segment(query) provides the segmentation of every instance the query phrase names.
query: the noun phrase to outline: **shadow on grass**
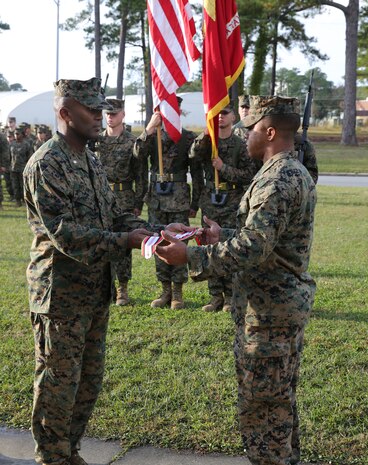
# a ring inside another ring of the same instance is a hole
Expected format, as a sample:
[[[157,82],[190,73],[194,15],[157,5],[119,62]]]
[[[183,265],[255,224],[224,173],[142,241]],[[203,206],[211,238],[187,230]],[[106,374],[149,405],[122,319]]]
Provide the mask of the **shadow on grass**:
[[[321,309],[314,309],[311,316],[312,319],[321,320],[344,321],[367,322],[367,312],[339,312],[331,310]]]
[[[358,279],[364,279],[368,278],[368,273],[366,272],[351,271],[346,269],[342,269],[338,270],[334,269],[336,270],[326,271],[311,271],[311,272],[313,279],[333,278]]]

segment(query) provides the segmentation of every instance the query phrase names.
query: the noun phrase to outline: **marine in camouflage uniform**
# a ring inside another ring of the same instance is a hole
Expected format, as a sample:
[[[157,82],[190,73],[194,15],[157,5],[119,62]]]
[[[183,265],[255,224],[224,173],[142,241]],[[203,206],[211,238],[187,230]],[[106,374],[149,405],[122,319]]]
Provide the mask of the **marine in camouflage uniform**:
[[[28,142],[24,140],[24,133],[22,128],[16,128],[15,133],[15,140],[10,146],[10,173],[15,202],[16,200],[16,206],[20,208],[23,198],[23,178],[22,174],[28,160],[33,152],[30,147]]]
[[[232,123],[235,117],[232,106],[230,105],[222,110],[219,117],[219,132],[218,153],[219,159],[215,161],[212,158],[212,148],[210,136],[204,133],[200,134],[193,143],[190,150],[190,157],[200,161],[204,170],[205,185],[201,193],[199,203],[202,213],[202,225],[206,226],[203,217],[205,216],[217,222],[223,227],[234,228],[236,221],[236,214],[242,196],[258,170],[259,166],[248,157],[245,141],[231,133]],[[208,286],[211,302],[203,307],[203,311],[217,311],[221,309],[229,312],[231,308],[232,284],[232,275],[222,277],[211,277],[208,281]],[[219,163],[219,186],[220,202],[213,204],[215,188],[214,177],[214,163]],[[222,205],[221,201],[223,197],[227,198]]]
[[[298,417],[296,403],[296,390],[305,326],[310,315],[315,293],[315,283],[307,271],[311,252],[316,194],[315,184],[305,167],[297,161],[294,155],[294,133],[300,124],[299,101],[293,98],[251,96],[250,113],[245,122],[249,129],[248,148],[250,156],[263,161],[263,166],[256,175],[241,201],[238,212],[236,230],[222,229],[215,223],[210,222],[211,228],[204,237],[204,241],[213,245],[186,248],[184,244],[178,242],[156,249],[161,257],[171,263],[188,263],[191,277],[197,282],[212,276],[234,275],[233,307],[238,329],[234,348],[238,381],[240,429],[247,455],[253,465],[290,465],[299,463],[300,455]]]
[[[46,126],[40,125],[37,128],[37,134],[36,139],[33,144],[33,149],[34,153],[36,151],[48,140],[47,136],[48,132],[48,128]]]
[[[162,130],[162,143],[164,184],[160,182],[156,128],[161,125],[160,113],[155,112],[145,130],[137,139],[134,148],[134,155],[140,160],[150,160],[150,181],[145,201],[148,206],[148,219],[150,223],[158,224],[167,224],[173,222],[179,222],[189,226],[189,217],[195,217],[198,207],[198,199],[203,183],[203,178],[200,166],[195,160],[190,160],[188,156],[189,149],[196,136],[194,132],[183,129],[180,141],[176,143],[169,137],[166,131]],[[172,309],[184,308],[182,293],[183,283],[188,281],[188,273],[186,265],[177,267],[170,266],[158,259],[155,254],[156,275],[162,286],[162,294],[151,303],[151,307],[163,307],[170,304]],[[192,191],[187,181],[187,173],[189,169],[192,180]],[[178,97],[179,106],[182,99]],[[162,193],[157,192],[161,189]]]
[[[111,261],[123,259],[131,247],[139,248],[146,231],[136,227],[150,227],[147,223],[131,214],[122,213],[111,190],[101,163],[86,146],[87,139],[99,137],[103,108],[110,108],[101,92],[101,81],[95,77],[87,81],[60,80],[55,83],[55,102],[59,131],[32,156],[24,171],[24,181],[28,220],[34,236],[31,252],[31,261],[27,270],[31,317],[34,332],[36,365],[35,370],[32,430],[36,445],[36,460],[44,464],[67,465],[86,465],[78,453],[81,439],[101,388],[104,368],[105,343],[112,286]]]
[[[239,99],[238,106],[238,111],[240,118],[240,119],[237,123],[233,125],[233,133],[238,136],[244,139],[246,138],[247,130],[244,125],[243,119],[248,115],[250,103],[249,102],[249,95],[240,95],[238,101]]]
[[[3,195],[2,182],[2,176],[9,168],[9,161],[10,163],[9,154],[9,145],[7,140],[4,134],[0,132],[0,209],[3,209],[2,203],[4,199]]]
[[[6,187],[6,189],[9,195],[11,203],[13,200],[14,202],[14,195],[11,178],[10,171],[10,148],[11,144],[15,141],[14,133],[15,132],[9,129],[6,132],[6,139],[8,143],[8,152],[6,156],[5,154],[5,170],[4,175]]]
[[[303,160],[303,164],[307,169],[311,176],[316,185],[318,181],[318,168],[315,149],[312,143],[308,139],[305,143],[305,148]],[[238,123],[233,126],[233,133],[246,140],[248,130],[245,126],[244,119],[248,115],[249,109],[249,95],[244,95],[239,97],[239,109],[240,119]],[[295,136],[295,156],[298,157],[298,152],[300,148],[302,140],[301,134],[297,133]]]
[[[137,216],[141,214],[143,203],[143,199],[147,183],[145,178],[147,174],[146,162],[138,161],[133,155],[133,147],[136,138],[128,131],[123,127],[123,121],[125,116],[123,100],[110,98],[106,101],[112,106],[112,109],[105,112],[105,116],[107,123],[107,129],[103,131],[98,140],[96,147],[96,153],[105,169],[110,186],[115,195],[117,203],[123,211],[133,213]],[[119,283],[116,295],[116,304],[123,306],[129,304],[128,289],[128,282],[132,277],[132,257],[130,253],[124,258],[115,264],[116,275]]]
[[[312,143],[308,140],[306,140],[304,149],[303,164],[306,167],[316,185],[318,181],[318,168],[316,154],[315,149]],[[295,144],[296,157],[298,157],[300,148],[302,144],[302,136],[300,133],[296,133],[294,142]]]

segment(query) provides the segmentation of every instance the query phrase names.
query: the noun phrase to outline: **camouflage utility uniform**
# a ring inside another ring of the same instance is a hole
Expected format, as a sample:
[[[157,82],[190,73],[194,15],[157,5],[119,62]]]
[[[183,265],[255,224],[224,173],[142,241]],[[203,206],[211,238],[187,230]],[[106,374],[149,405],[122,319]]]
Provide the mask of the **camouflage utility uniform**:
[[[32,431],[36,444],[36,460],[46,463],[61,464],[79,449],[79,443],[91,414],[102,384],[105,353],[105,343],[112,286],[110,261],[123,259],[127,253],[127,232],[112,232],[133,230],[137,227],[148,227],[147,223],[130,214],[123,214],[117,204],[101,164],[89,148],[80,153],[73,151],[60,134],[56,134],[31,157],[24,171],[25,195],[29,223],[34,235],[27,275],[29,287],[31,318],[34,331],[36,360],[32,422]]]
[[[105,169],[110,186],[115,196],[118,205],[123,211],[133,213],[135,209],[141,211],[143,206],[143,199],[146,187],[146,182],[147,171],[145,168],[145,163],[138,161],[133,155],[133,149],[135,138],[131,133],[125,130],[118,136],[108,136],[106,129],[99,138],[96,147],[96,153]],[[120,288],[125,285],[132,278],[132,258],[130,253],[127,257],[120,261],[115,263],[115,269]]]
[[[316,192],[314,183],[307,171],[296,159],[293,152],[281,152],[269,159],[258,172],[241,201],[237,215],[236,230],[221,229],[219,243],[199,248],[188,248],[188,260],[191,277],[195,280],[204,280],[211,276],[234,275],[233,308],[237,331],[234,347],[239,390],[239,408],[240,428],[247,455],[253,465],[286,465],[299,463],[299,440],[298,419],[295,396],[305,326],[309,317],[315,293],[315,283],[307,271],[311,250]]]
[[[12,184],[15,202],[16,201],[18,207],[23,199],[23,179],[22,174],[28,160],[32,153],[33,153],[30,147],[28,142],[24,140],[20,141],[14,140],[10,145],[10,173]]]
[[[156,134],[148,135],[145,130],[137,139],[134,148],[134,155],[141,160],[146,160],[150,157],[150,181],[145,200],[148,206],[148,222],[155,224],[168,224],[172,222],[179,222],[189,226],[189,210],[198,211],[198,197],[203,184],[203,178],[200,167],[194,160],[190,160],[188,156],[189,149],[196,136],[194,132],[183,129],[181,140],[177,144],[167,135],[166,131],[162,131],[163,170],[166,182],[171,183],[171,189],[161,194],[155,190],[161,186],[159,179],[159,166]],[[167,265],[155,255],[156,271],[157,278],[163,285],[164,294],[166,291],[165,286],[171,287],[171,283],[181,285],[188,280],[187,265],[175,266]],[[188,168],[192,178],[192,192],[187,180]]]
[[[219,173],[219,194],[227,196],[223,205],[216,205],[212,203],[212,195],[215,191],[214,175],[214,169],[212,165],[212,149],[210,137],[202,133],[195,140],[190,149],[190,157],[195,159],[201,162],[204,171],[205,185],[202,190],[200,195],[199,204],[202,214],[202,224],[204,227],[203,216],[206,216],[212,220],[216,221],[221,227],[228,228],[234,228],[236,223],[236,215],[242,196],[258,170],[259,166],[256,162],[250,159],[247,153],[245,141],[241,139],[233,134],[229,137],[225,139],[219,138],[218,149],[218,155],[224,163]],[[224,303],[226,307],[230,305],[232,290],[232,275],[220,277],[212,277],[208,279],[208,284],[209,292],[212,298],[211,303],[218,300],[220,308]]]

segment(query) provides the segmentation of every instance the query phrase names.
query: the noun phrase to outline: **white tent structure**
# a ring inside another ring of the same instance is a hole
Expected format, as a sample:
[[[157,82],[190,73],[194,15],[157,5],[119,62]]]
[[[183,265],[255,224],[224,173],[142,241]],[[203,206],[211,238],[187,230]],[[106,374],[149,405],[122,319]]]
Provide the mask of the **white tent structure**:
[[[30,123],[33,127],[36,124],[45,124],[54,129],[55,125],[55,117],[53,109],[53,91],[38,93],[15,91],[9,92],[0,92],[0,122],[5,125],[9,116],[15,116],[18,124],[24,122]],[[182,118],[182,123],[183,127],[196,127],[201,128],[205,127],[205,119],[202,92],[195,92],[191,93],[178,93],[183,99],[181,107],[183,111]],[[144,99],[144,95],[127,95],[125,98],[126,123],[132,125],[132,128],[142,126],[142,120],[145,121]]]
[[[0,120],[3,125],[5,125],[9,116],[12,116],[16,117],[17,124],[24,122],[30,123],[31,125],[40,124],[45,124],[53,128],[55,124],[55,117],[53,109],[53,98],[54,92],[52,91],[40,93],[16,91],[12,91],[10,92],[0,92]]]

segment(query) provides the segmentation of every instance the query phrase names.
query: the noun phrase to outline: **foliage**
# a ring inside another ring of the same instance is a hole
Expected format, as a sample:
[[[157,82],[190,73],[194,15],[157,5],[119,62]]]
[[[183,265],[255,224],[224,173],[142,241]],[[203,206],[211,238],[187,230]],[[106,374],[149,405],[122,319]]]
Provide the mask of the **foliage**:
[[[10,89],[9,83],[5,77],[1,74],[0,75],[0,92],[7,91],[11,90]]]
[[[367,48],[368,38],[368,3],[361,8],[360,17],[359,31],[358,36],[358,80],[363,83],[367,85],[368,83],[368,52]]]
[[[0,19],[0,34],[2,31],[9,30],[10,28],[9,24],[5,23],[3,23]]]
[[[150,308],[149,303],[158,293],[153,260],[144,261],[136,250],[133,259],[133,278],[130,288],[135,305],[121,308],[112,305],[107,344],[107,358],[104,386],[88,429],[88,435],[119,439],[125,448],[150,444],[162,447],[234,454],[243,454],[237,429],[235,372],[232,353],[233,326],[230,316],[222,312],[211,314],[201,312],[200,307],[208,298],[206,284],[189,282],[185,287],[184,295],[189,307],[179,311]],[[338,465],[368,464],[367,379],[368,362],[366,345],[368,306],[368,260],[364,238],[368,225],[368,188],[334,188],[319,186],[314,245],[310,269],[317,282],[317,294],[312,318],[306,330],[306,339],[299,390],[299,404],[301,419],[303,461],[331,463]],[[6,200],[4,210],[0,212],[0,249],[2,253],[0,263],[0,359],[0,422],[8,426],[29,428],[32,403],[32,379],[34,366],[33,339],[29,321],[25,272],[29,257],[31,234],[26,222],[24,208],[17,209]],[[341,155],[347,149],[340,147]]]

